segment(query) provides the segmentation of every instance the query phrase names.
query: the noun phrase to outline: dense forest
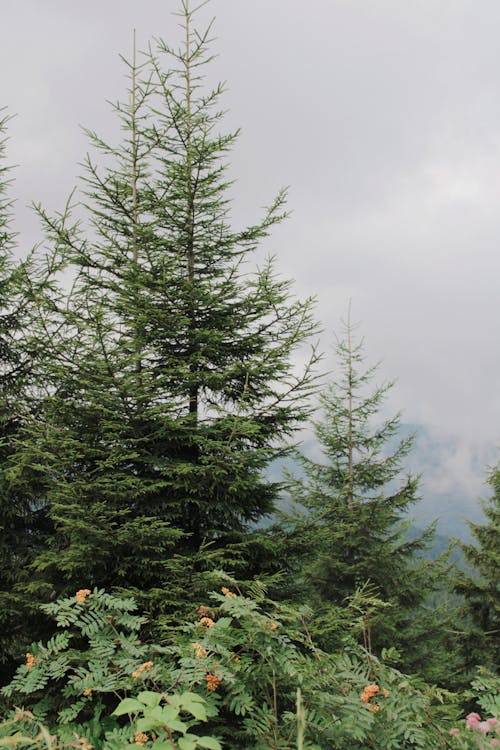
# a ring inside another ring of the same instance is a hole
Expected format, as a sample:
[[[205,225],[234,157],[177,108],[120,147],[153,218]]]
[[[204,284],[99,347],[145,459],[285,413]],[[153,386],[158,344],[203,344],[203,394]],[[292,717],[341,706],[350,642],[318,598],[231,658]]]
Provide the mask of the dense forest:
[[[296,299],[292,281],[281,278],[276,258],[257,267],[254,251],[286,214],[286,193],[276,195],[258,223],[241,228],[232,227],[226,159],[239,133],[223,133],[223,87],[207,85],[204,72],[211,59],[210,30],[196,30],[196,13],[182,0],[180,16],[186,42],[178,50],[159,40],[139,61],[135,51],[127,66],[129,85],[125,98],[114,106],[124,134],[121,143],[108,143],[92,131],[80,191],[55,215],[37,206],[44,241],[24,258],[11,228],[13,215],[7,143],[9,113],[2,109],[0,157],[0,555],[0,601],[1,745],[11,747],[166,748],[298,748],[482,748],[500,746],[499,648],[500,465],[484,468],[492,493],[484,502],[485,524],[471,524],[472,542],[456,542],[436,557],[434,526],[416,531],[410,519],[419,498],[419,477],[404,472],[413,439],[401,430],[400,416],[381,418],[390,383],[378,383],[377,368],[366,361],[362,339],[348,312],[336,339],[337,370],[333,379],[323,374],[314,299]],[[315,460],[302,454],[298,437],[305,426],[314,431],[321,457]],[[281,462],[293,467],[277,477],[272,468]]]

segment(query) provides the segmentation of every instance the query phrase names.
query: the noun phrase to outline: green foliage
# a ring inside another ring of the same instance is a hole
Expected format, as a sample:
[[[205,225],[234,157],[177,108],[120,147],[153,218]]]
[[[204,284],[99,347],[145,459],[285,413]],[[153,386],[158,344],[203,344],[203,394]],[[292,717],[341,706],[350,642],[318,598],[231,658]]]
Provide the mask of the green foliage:
[[[129,688],[134,682],[133,674],[151,657],[151,647],[142,643],[137,636],[146,619],[133,614],[137,606],[133,600],[113,597],[95,588],[94,592],[80,590],[75,596],[42,606],[43,611],[53,618],[60,629],[45,643],[40,642],[32,644],[26,656],[26,663],[19,667],[12,681],[3,690],[4,696],[25,702],[28,695],[31,710],[36,718],[71,726],[78,722],[97,723],[104,710],[115,704],[117,694]]]
[[[27,421],[33,417],[36,410],[34,393],[42,386],[37,367],[43,342],[34,340],[31,333],[36,314],[34,298],[47,283],[47,272],[30,281],[31,260],[15,263],[13,256],[17,238],[10,228],[12,205],[9,197],[10,167],[4,163],[7,141],[5,134],[9,117],[0,109],[0,681],[10,674],[13,660],[19,660],[21,643],[30,638],[35,629],[42,633],[39,614],[31,601],[22,595],[22,587],[28,575],[29,566],[44,536],[45,522],[43,510],[34,498],[38,497],[41,486],[36,468],[28,467],[25,481],[18,482],[17,466],[13,460],[16,444]]]
[[[207,716],[204,698],[195,693],[186,692],[179,695],[163,695],[150,691],[143,691],[135,698],[127,698],[123,699],[113,713],[117,716],[133,715],[132,723],[136,731],[135,736],[137,744],[147,742],[150,737],[147,733],[154,734],[153,742],[147,745],[155,750],[165,750],[176,746],[181,750],[194,750],[198,747],[210,750],[222,750],[219,741],[212,737],[206,736],[199,736],[192,731],[193,722],[185,720],[183,714],[191,714],[196,721],[207,721]]]
[[[10,451],[8,442],[17,429],[17,421],[13,413],[15,408],[13,403],[16,380],[15,374],[19,357],[12,330],[16,323],[13,308],[13,286],[11,252],[14,239],[9,229],[10,211],[10,204],[6,195],[8,184],[8,168],[4,163],[6,145],[5,134],[8,118],[4,114],[4,110],[0,110],[0,468],[0,623],[2,634],[13,633],[19,608],[11,589],[17,580],[16,563],[16,550],[23,561],[25,547],[24,514],[22,509],[8,497],[7,483],[3,466]],[[15,638],[2,635],[0,655],[0,663],[5,661],[15,648]]]
[[[131,61],[129,100],[114,107],[123,125],[124,141],[114,146],[89,131],[90,142],[103,164],[88,158],[83,182],[82,223],[72,220],[72,200],[61,214],[52,217],[39,208],[51,253],[38,261],[58,268],[60,280],[38,298],[36,334],[46,347],[42,380],[46,384],[34,419],[25,425],[9,468],[28,483],[36,466],[44,482],[36,496],[47,518],[46,542],[34,559],[25,592],[40,602],[85,585],[133,593],[152,616],[185,617],[198,596],[209,589],[209,573],[223,565],[244,577],[249,567],[250,528],[272,510],[279,487],[264,476],[267,464],[287,450],[286,442],[309,412],[308,397],[314,388],[314,350],[302,372],[295,367],[294,353],[306,344],[316,327],[312,315],[312,300],[295,300],[290,282],[279,278],[270,259],[254,270],[253,253],[275,224],[284,218],[284,193],[279,193],[259,223],[237,230],[231,224],[225,161],[237,134],[221,135],[220,86],[207,90],[201,76],[210,55],[208,34],[192,30],[192,13],[183,2],[184,48],[177,52],[160,41],[140,65]],[[75,282],[68,293],[68,278]]]
[[[134,614],[134,603],[98,591],[84,591],[48,606],[61,631],[45,644],[33,644],[28,659],[3,693],[32,711],[29,722],[26,713],[10,716],[0,732],[4,746],[29,745],[26,737],[32,738],[31,746],[39,746],[43,739],[36,723],[44,718],[55,748],[77,740],[83,750],[89,745],[118,750],[135,743],[154,750],[204,748],[283,750],[297,747],[320,750],[367,748],[421,748],[429,750],[442,746],[456,712],[450,694],[405,675],[363,651],[346,633],[344,649],[330,655],[316,648],[308,632],[308,611],[276,604],[261,595],[258,599],[245,597],[232,587],[212,596],[212,605],[199,607],[198,620],[169,633],[170,642],[163,646],[141,643],[136,636],[144,620]],[[482,687],[485,697],[490,687],[485,681]],[[201,734],[199,722],[206,724]]]
[[[410,538],[408,512],[417,501],[418,479],[403,474],[403,460],[411,449],[412,437],[399,439],[400,416],[382,420],[379,413],[391,384],[370,387],[377,367],[365,368],[362,342],[355,340],[352,326],[349,320],[345,326],[345,338],[337,341],[338,376],[321,395],[322,417],[316,424],[316,434],[324,456],[321,462],[301,457],[305,478],[292,480],[292,496],[300,508],[294,520],[288,520],[290,536],[299,549],[298,558],[307,559],[299,578],[303,583],[302,596],[311,603],[319,616],[313,630],[327,648],[335,647],[335,635],[328,626],[328,613],[331,605],[341,606],[346,598],[354,596],[356,590],[369,585],[373,604],[362,613],[364,645],[378,653],[383,646],[390,644],[400,649],[403,668],[425,674],[432,679],[443,678],[443,665],[450,662],[450,644],[438,644],[443,632],[442,624],[433,607],[426,607],[426,597],[436,588],[444,570],[438,561],[428,561],[420,554],[432,540],[433,528],[429,528],[414,538]]]
[[[497,676],[482,668],[478,672],[476,678],[472,681],[470,695],[474,697],[477,705],[483,714],[483,718],[475,711],[469,713],[464,720],[459,721],[449,732],[450,737],[449,747],[458,750],[490,750],[491,747],[500,747],[500,680]]]
[[[499,676],[483,667],[478,669],[476,676],[471,683],[473,695],[476,699],[478,704],[483,711],[496,718],[500,717],[500,680]]]
[[[500,465],[490,471],[488,479],[493,493],[488,500],[483,501],[482,505],[487,521],[483,524],[469,524],[476,543],[460,545],[470,572],[461,572],[455,583],[455,590],[465,598],[466,629],[463,641],[468,667],[482,664],[496,670],[500,661]]]

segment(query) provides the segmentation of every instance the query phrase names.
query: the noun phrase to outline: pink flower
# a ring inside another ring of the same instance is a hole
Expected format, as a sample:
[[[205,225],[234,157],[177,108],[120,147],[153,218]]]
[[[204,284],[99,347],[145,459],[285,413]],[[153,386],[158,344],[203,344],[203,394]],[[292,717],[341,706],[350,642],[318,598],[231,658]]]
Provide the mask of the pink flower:
[[[486,720],[490,727],[493,727],[499,724],[500,722],[496,719],[492,717]]]
[[[480,722],[481,722],[481,718],[479,714],[472,712],[474,713],[469,713],[466,718],[466,725],[468,729],[472,729],[477,728]]]
[[[457,727],[450,729],[449,733],[452,737],[453,736],[459,735],[460,731]]]
[[[496,747],[500,746],[500,741],[494,738],[492,739],[491,739],[490,743],[492,747]]]
[[[478,730],[485,734],[489,732],[491,727],[488,721],[482,721],[477,724],[476,727]]]

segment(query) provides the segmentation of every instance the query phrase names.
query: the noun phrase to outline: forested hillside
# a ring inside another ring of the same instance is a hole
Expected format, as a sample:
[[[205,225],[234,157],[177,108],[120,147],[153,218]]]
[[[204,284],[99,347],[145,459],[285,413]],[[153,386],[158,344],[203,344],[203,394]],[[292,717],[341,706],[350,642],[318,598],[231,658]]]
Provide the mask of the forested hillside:
[[[436,557],[434,524],[411,526],[420,501],[422,478],[407,469],[416,442],[397,414],[387,417],[384,405],[393,385],[379,380],[377,366],[366,359],[363,337],[349,314],[336,333],[336,372],[325,375],[317,340],[320,327],[313,298],[298,298],[294,282],[281,276],[278,256],[257,265],[257,247],[286,216],[286,192],[262,197],[267,206],[259,223],[233,226],[227,164],[239,133],[224,133],[224,86],[209,83],[212,29],[197,29],[197,11],[182,0],[179,16],[184,38],[180,49],[160,40],[125,62],[129,88],[113,108],[121,126],[121,142],[108,142],[92,130],[78,189],[56,214],[37,204],[42,240],[20,263],[15,261],[6,113],[1,121],[0,222],[0,551],[1,745],[10,746],[120,750],[133,744],[157,750],[207,748],[327,750],[331,748],[483,748],[500,745],[498,675],[500,465],[484,468],[492,493],[483,503],[484,516],[461,546],[466,568],[455,568],[446,550]],[[318,447],[313,457],[300,450],[300,434],[310,430]]]

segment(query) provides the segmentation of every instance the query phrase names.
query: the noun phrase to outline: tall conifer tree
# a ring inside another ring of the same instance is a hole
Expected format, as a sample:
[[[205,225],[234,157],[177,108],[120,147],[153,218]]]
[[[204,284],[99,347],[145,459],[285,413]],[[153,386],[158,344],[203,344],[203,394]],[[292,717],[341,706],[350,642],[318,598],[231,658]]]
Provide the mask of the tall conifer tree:
[[[5,473],[5,460],[9,453],[9,440],[16,428],[16,405],[14,399],[16,388],[16,371],[19,364],[19,359],[14,332],[17,327],[17,320],[13,306],[14,298],[12,260],[11,256],[14,240],[10,227],[10,213],[11,205],[7,195],[9,168],[4,163],[6,144],[6,128],[8,119],[4,111],[0,111],[0,579],[0,625],[2,633],[0,660],[3,664],[11,653],[14,640],[13,635],[16,605],[13,587],[17,579],[16,558],[18,554],[22,559],[26,541],[24,533],[24,515],[17,503],[12,502]],[[12,637],[5,637],[8,632]]]
[[[364,634],[366,645],[375,650],[392,645],[402,648],[406,669],[420,668],[436,645],[430,638],[432,621],[436,633],[441,625],[421,608],[415,618],[416,609],[432,589],[437,570],[437,566],[418,555],[432,539],[432,526],[412,540],[408,533],[411,521],[407,513],[417,501],[418,479],[403,473],[403,461],[412,447],[412,437],[399,438],[400,417],[381,419],[379,412],[392,383],[371,387],[378,366],[366,367],[362,340],[357,340],[349,317],[344,329],[344,337],[337,340],[338,377],[327,386],[321,397],[322,417],[315,425],[317,438],[324,457],[320,462],[302,457],[304,478],[294,482],[294,499],[307,511],[300,514],[295,531],[299,547],[312,552],[303,572],[307,595],[317,613],[326,613],[324,618],[318,616],[319,630],[328,641],[329,605],[340,606],[358,590],[365,590],[366,617]],[[371,617],[369,600],[384,602],[386,607],[375,605]],[[428,662],[427,675],[433,669]]]
[[[278,278],[271,259],[252,271],[253,253],[274,224],[283,218],[284,193],[279,194],[260,223],[237,231],[231,227],[225,159],[238,134],[221,135],[220,87],[206,91],[202,71],[210,59],[209,34],[193,31],[193,14],[184,0],[181,14],[184,42],[178,51],[161,42],[138,66],[135,54],[130,65],[129,101],[115,106],[126,137],[118,147],[88,133],[104,164],[87,159],[84,185],[87,226],[71,220],[71,207],[55,218],[40,211],[55,254],[74,282],[68,297],[54,290],[40,302],[39,325],[47,345],[46,376],[51,383],[37,419],[26,430],[16,458],[23,466],[43,466],[46,485],[43,501],[53,529],[47,547],[35,561],[30,592],[39,597],[94,585],[132,590],[146,606],[171,610],[190,594],[204,568],[225,563],[246,565],[245,534],[253,523],[272,511],[278,487],[263,474],[309,411],[308,398],[314,387],[314,349],[305,370],[297,373],[293,355],[315,332],[311,300],[294,300],[289,283]],[[164,71],[163,60],[174,64]]]
[[[7,116],[4,109],[0,114],[0,674],[8,674],[14,659],[18,659],[36,619],[40,619],[21,592],[28,575],[28,566],[34,558],[43,531],[44,519],[36,500],[38,482],[35,471],[26,471],[23,481],[18,481],[17,468],[14,459],[16,442],[27,421],[33,416],[33,392],[38,348],[44,344],[32,340],[29,331],[34,309],[33,296],[38,288],[45,287],[42,276],[29,282],[27,274],[29,259],[22,262],[15,262],[16,237],[11,228],[12,203],[9,197],[10,167],[5,163]]]
[[[456,590],[465,597],[465,611],[471,626],[465,633],[464,646],[466,660],[468,668],[481,665],[498,670],[500,662],[500,464],[489,472],[488,481],[493,493],[482,505],[487,521],[483,524],[469,523],[474,539],[473,543],[461,545],[470,572],[466,574],[462,573],[456,583]]]

